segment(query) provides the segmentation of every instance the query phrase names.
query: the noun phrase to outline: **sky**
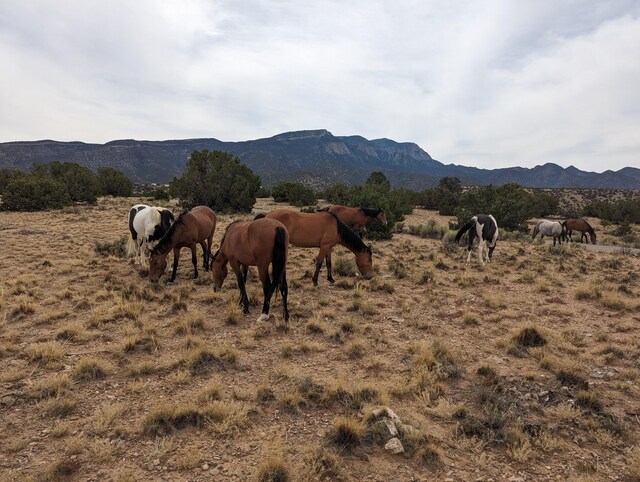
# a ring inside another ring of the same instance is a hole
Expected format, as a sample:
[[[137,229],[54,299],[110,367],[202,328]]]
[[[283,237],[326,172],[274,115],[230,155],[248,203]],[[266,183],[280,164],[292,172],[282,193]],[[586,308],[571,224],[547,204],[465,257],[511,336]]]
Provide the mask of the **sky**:
[[[633,0],[596,1],[568,0],[356,0],[350,1],[218,0],[64,0],[0,0],[0,142],[37,139],[74,140],[102,143],[116,139],[156,140],[211,137],[226,141],[257,139],[295,130],[326,129],[337,136],[352,135],[416,143],[441,162],[489,168],[516,166],[531,167],[549,162],[596,172],[628,166],[640,167],[640,2]]]

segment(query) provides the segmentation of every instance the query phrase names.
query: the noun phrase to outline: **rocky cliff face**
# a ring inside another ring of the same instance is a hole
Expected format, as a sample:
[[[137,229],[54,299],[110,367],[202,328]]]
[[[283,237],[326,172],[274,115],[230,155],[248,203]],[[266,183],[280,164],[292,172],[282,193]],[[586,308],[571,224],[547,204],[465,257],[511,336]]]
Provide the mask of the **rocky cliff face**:
[[[387,139],[368,140],[359,136],[334,136],[326,130],[307,130],[280,134],[270,138],[239,142],[225,142],[215,139],[195,139],[160,141],[117,140],[103,144],[90,144],[79,142],[58,142],[50,140],[0,143],[0,168],[15,167],[27,170],[35,163],[45,163],[53,160],[75,162],[95,170],[101,166],[109,166],[120,170],[136,181],[145,182],[167,182],[182,173],[191,151],[205,149],[227,151],[237,156],[257,174],[262,177],[264,185],[268,186],[282,180],[298,180],[316,188],[336,182],[362,183],[373,169],[383,171],[394,185],[417,189],[433,186],[443,176],[456,176],[468,184],[492,184],[497,185],[513,182],[530,187],[572,187],[640,189],[640,169],[628,167],[617,172],[607,171],[601,174],[582,171],[573,167],[565,168],[550,163],[530,169],[518,167],[490,170],[442,163],[435,160],[415,143],[400,143]]]

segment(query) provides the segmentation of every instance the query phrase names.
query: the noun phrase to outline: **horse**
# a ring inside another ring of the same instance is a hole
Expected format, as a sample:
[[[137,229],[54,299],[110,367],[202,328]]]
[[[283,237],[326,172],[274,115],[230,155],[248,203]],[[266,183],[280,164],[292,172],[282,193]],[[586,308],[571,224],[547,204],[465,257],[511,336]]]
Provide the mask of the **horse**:
[[[383,225],[387,226],[387,220],[383,209],[379,208],[369,208],[361,207],[357,208],[340,205],[332,205],[332,206],[322,209],[337,215],[339,219],[357,233],[362,233],[363,230],[368,223],[374,220],[378,220]]]
[[[320,251],[316,259],[315,271],[312,280],[314,285],[318,286],[318,278],[323,260],[327,259],[328,281],[333,283],[330,259],[328,255],[336,244],[341,244],[354,253],[359,271],[365,279],[372,279],[373,273],[371,247],[366,245],[356,233],[333,213],[327,211],[312,213],[305,213],[284,209],[277,209],[265,214],[257,214],[256,219],[264,217],[278,220],[286,227],[289,234],[289,239],[291,244],[298,247],[308,248],[319,247]]]
[[[570,218],[565,221],[562,224],[566,232],[568,240],[572,241],[572,231],[576,230],[581,232],[581,244],[583,241],[583,237],[587,243],[588,242],[587,235],[588,233],[592,244],[596,245],[596,236],[594,228],[585,220],[581,219]]]
[[[249,311],[249,301],[245,287],[247,266],[257,266],[259,277],[262,283],[264,298],[262,312],[257,321],[266,321],[269,316],[270,301],[273,294],[279,288],[282,295],[283,305],[283,317],[286,322],[289,318],[289,314],[287,302],[288,290],[286,275],[286,267],[288,256],[289,235],[284,225],[275,219],[264,218],[252,221],[235,221],[228,226],[218,250],[212,258],[211,267],[214,283],[214,290],[218,291],[221,287],[227,274],[227,262],[237,276],[238,287],[241,293],[240,302],[246,315]],[[270,263],[272,267],[271,279],[269,275],[269,267]]]
[[[478,250],[478,254],[481,264],[484,264],[483,257],[483,246],[487,249],[486,261],[490,262],[495,248],[499,232],[496,220],[491,214],[477,214],[460,228],[455,237],[455,242],[458,243],[462,236],[467,232],[469,233],[468,238],[468,255],[466,264],[470,264],[473,241],[476,237],[479,239]]]
[[[135,204],[129,211],[128,219],[130,234],[127,245],[127,253],[128,257],[135,257],[135,264],[139,262],[142,267],[146,264],[145,252],[147,247],[159,240],[165,235],[174,221],[174,214],[169,210],[162,207],[150,206],[143,204]]]
[[[557,221],[542,220],[537,223],[532,232],[532,241],[539,234],[541,235],[541,239],[543,239],[545,235],[553,237],[553,245],[556,246],[556,239],[561,244],[566,238],[566,232],[565,228],[563,224]]]
[[[156,283],[165,272],[167,265],[166,257],[173,248],[173,269],[169,282],[175,281],[179,258],[180,248],[187,247],[191,249],[192,261],[194,267],[194,279],[198,279],[198,274],[196,250],[196,244],[200,244],[203,250],[203,269],[208,272],[212,245],[212,241],[216,225],[216,215],[208,206],[198,206],[182,213],[151,252],[149,274],[151,282]]]

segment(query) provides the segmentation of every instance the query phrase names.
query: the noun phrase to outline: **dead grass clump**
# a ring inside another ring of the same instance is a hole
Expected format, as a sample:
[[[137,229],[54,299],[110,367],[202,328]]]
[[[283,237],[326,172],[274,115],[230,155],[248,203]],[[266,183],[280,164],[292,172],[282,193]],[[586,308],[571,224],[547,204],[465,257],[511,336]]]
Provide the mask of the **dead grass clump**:
[[[31,388],[30,395],[33,398],[37,398],[42,400],[58,396],[62,394],[71,387],[71,382],[69,378],[66,374],[62,374],[34,383]]]
[[[17,320],[29,315],[35,313],[35,306],[32,302],[27,299],[23,299],[10,313],[8,318],[11,320]]]
[[[95,241],[95,250],[97,254],[114,256],[124,258],[127,256],[127,240],[125,236],[124,236],[114,241],[107,241],[103,242]]]
[[[556,378],[565,386],[575,387],[582,390],[587,390],[589,386],[588,382],[579,374],[573,371],[566,369],[562,369],[556,374]]]
[[[347,346],[346,351],[349,358],[354,359],[359,359],[363,358],[366,353],[366,349],[363,343],[357,341],[353,341]]]
[[[307,332],[314,334],[323,334],[326,330],[326,326],[319,320],[315,318],[311,319],[307,322],[305,327]]]
[[[88,357],[80,360],[73,369],[73,377],[77,380],[91,380],[102,379],[107,375],[108,371],[106,364],[102,361],[92,357]]]
[[[349,276],[354,276],[356,269],[353,259],[340,256],[338,256],[333,259],[332,269],[333,267],[334,272],[340,276],[348,277]]]
[[[143,362],[136,364],[132,364],[127,367],[127,371],[128,375],[134,378],[138,378],[150,375],[156,372],[156,367],[153,363],[146,361],[148,362]]]
[[[220,370],[224,370],[228,366],[232,366],[237,364],[237,352],[230,348],[224,348],[216,353],[207,348],[202,347],[191,350],[186,356],[185,361],[192,375],[197,375],[207,373],[213,368]]]
[[[74,412],[77,405],[77,402],[61,397],[54,397],[46,400],[42,402],[38,403],[38,407],[46,414],[53,417],[62,418],[69,416]]]
[[[348,309],[351,311],[355,311],[360,313],[365,316],[372,316],[377,314],[377,310],[376,306],[371,303],[366,302],[359,298],[358,298],[353,301],[352,306]]]
[[[416,458],[423,466],[436,467],[441,465],[441,453],[437,446],[431,441],[429,437],[424,434],[417,432],[413,432],[410,434],[403,434],[401,441],[407,456]]]
[[[263,403],[269,402],[275,400],[276,398],[275,394],[272,388],[266,385],[261,385],[257,390],[256,399],[258,402]]]
[[[197,397],[197,401],[202,404],[217,400],[222,400],[222,388],[220,383],[216,380],[212,380],[198,393]]]
[[[365,404],[369,404],[380,403],[382,400],[380,391],[376,388],[369,386],[359,386],[354,389],[350,394],[349,398],[350,406],[355,409],[361,409]]]
[[[317,403],[321,401],[325,396],[325,387],[313,381],[312,377],[306,377],[297,382],[297,387],[298,391],[303,398],[313,401]]]
[[[407,275],[407,268],[403,262],[396,258],[392,258],[388,263],[388,269],[399,279],[404,279]]]
[[[234,302],[235,303],[229,303],[226,305],[225,314],[224,320],[226,325],[234,326],[238,324],[242,318],[243,314],[242,310],[239,304]]]
[[[204,416],[195,406],[187,405],[178,407],[165,404],[152,408],[144,417],[142,423],[142,429],[145,434],[153,436],[160,436],[169,434],[188,426],[201,427],[204,423]]]
[[[303,471],[300,479],[306,482],[328,480],[340,480],[340,461],[336,455],[324,447],[319,447],[314,450],[310,450],[304,458]]]
[[[281,455],[272,454],[263,459],[257,468],[256,475],[257,482],[288,482],[292,480],[289,473],[289,469]]]
[[[50,464],[37,476],[35,480],[40,481],[55,481],[68,480],[80,469],[80,463],[76,458],[72,458],[65,455],[56,461]]]
[[[56,341],[50,341],[48,342],[40,342],[29,345],[26,350],[28,356],[31,361],[40,362],[47,364],[60,361],[64,355],[64,350],[62,345]]]
[[[600,304],[606,308],[616,311],[628,311],[629,307],[624,299],[618,295],[611,293],[604,293],[599,299]]]
[[[591,411],[595,413],[600,413],[603,409],[603,405],[595,393],[590,391],[584,390],[580,390],[576,395],[576,405],[586,410]]]
[[[352,418],[339,417],[334,421],[334,426],[327,434],[327,439],[329,443],[340,450],[348,452],[361,445],[362,436],[364,432],[364,427],[360,421]]]
[[[176,323],[175,328],[175,334],[189,336],[195,333],[203,331],[205,327],[205,324],[202,316],[198,315],[191,314],[183,317]]]
[[[540,333],[535,327],[525,327],[513,338],[519,347],[540,347],[546,345],[547,341]]]
[[[107,403],[99,408],[94,415],[93,420],[93,428],[97,434],[106,434],[111,428],[117,420],[121,419],[127,410],[127,403],[117,403],[111,404]]]
[[[462,319],[462,323],[466,325],[478,325],[479,323],[478,317],[476,315],[469,313],[467,313],[463,315]]]
[[[434,341],[431,346],[428,347],[424,344],[417,345],[412,348],[413,356],[413,364],[414,368],[418,368],[423,367],[437,375],[438,379],[443,380],[449,378],[457,378],[460,374],[460,369],[458,359],[445,345],[438,341]]]

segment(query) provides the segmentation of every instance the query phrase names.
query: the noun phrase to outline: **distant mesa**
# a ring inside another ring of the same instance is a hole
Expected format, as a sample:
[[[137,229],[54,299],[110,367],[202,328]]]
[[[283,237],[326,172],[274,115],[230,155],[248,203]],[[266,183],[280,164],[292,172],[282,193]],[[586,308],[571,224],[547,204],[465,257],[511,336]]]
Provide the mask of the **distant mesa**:
[[[191,151],[205,149],[226,151],[235,155],[261,177],[266,187],[281,181],[299,181],[313,188],[319,188],[337,182],[361,184],[373,170],[382,170],[394,185],[418,190],[435,185],[441,177],[456,176],[466,184],[475,185],[515,183],[530,187],[553,188],[569,187],[576,188],[640,189],[640,168],[626,167],[616,172],[595,173],[580,170],[572,166],[566,168],[550,163],[532,168],[515,167],[498,169],[484,169],[452,164],[444,164],[434,159],[417,144],[408,142],[399,143],[385,138],[368,140],[361,136],[335,136],[326,129],[284,132],[269,138],[228,143],[214,138],[158,141],[140,141],[132,139],[115,140],[102,144],[45,140],[0,143],[0,168],[30,169],[33,163],[45,163],[53,161],[74,162],[94,170],[103,165],[121,170],[135,181],[164,183],[181,174]]]

